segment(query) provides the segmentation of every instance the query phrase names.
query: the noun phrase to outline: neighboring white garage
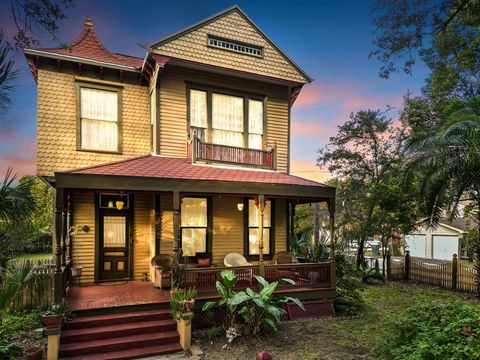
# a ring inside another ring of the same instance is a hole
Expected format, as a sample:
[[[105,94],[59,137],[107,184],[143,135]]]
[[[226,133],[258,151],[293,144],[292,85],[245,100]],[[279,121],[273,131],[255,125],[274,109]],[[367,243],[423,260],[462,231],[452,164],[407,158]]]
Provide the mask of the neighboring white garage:
[[[459,254],[459,239],[458,235],[456,236],[440,235],[433,235],[432,239],[433,241],[432,248],[433,246],[433,258],[436,259],[451,260],[453,254]]]
[[[422,227],[415,230],[414,234],[409,234],[405,236],[405,249],[410,251],[410,255],[413,257],[421,257],[445,260],[451,260],[454,253],[455,254],[459,255],[460,247],[460,242],[464,235],[468,232],[464,229],[443,223],[440,223],[437,228]]]
[[[410,234],[412,235],[406,235],[405,239],[407,248],[410,252],[410,256],[417,257],[426,257],[426,235],[414,234]]]

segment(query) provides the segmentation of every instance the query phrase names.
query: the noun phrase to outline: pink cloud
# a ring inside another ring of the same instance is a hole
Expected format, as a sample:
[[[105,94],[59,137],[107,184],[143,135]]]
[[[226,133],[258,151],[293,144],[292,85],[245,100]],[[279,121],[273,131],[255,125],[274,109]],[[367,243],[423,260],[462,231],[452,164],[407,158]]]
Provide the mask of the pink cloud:
[[[13,166],[13,173],[17,174],[20,177],[26,175],[35,175],[36,171],[36,146],[35,137],[26,135],[18,134],[10,130],[5,130],[0,133],[0,142],[2,149],[1,148],[2,155],[0,159],[0,178],[3,179],[8,168]]]
[[[296,159],[292,159],[290,172],[293,175],[315,181],[324,183],[330,178],[330,174],[328,171],[321,169],[316,165],[314,161],[309,161]]]

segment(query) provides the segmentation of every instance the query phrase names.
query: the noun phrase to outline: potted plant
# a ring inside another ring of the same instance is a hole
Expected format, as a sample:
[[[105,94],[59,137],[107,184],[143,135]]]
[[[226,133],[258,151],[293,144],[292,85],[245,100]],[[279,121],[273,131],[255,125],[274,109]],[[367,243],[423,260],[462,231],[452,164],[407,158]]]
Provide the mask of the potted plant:
[[[38,360],[42,359],[43,349],[43,347],[41,346],[35,346],[25,350],[25,357],[28,359],[34,360]]]
[[[170,303],[170,307],[173,317],[177,322],[177,329],[180,336],[180,344],[185,351],[189,350],[191,343],[191,322],[194,316],[193,309],[195,302],[194,298],[198,292],[193,288],[185,289],[180,289],[176,288],[171,292]]]
[[[61,328],[63,321],[68,321],[73,319],[74,315],[68,310],[68,306],[65,304],[52,304],[42,316],[42,320],[44,325],[47,329]]]

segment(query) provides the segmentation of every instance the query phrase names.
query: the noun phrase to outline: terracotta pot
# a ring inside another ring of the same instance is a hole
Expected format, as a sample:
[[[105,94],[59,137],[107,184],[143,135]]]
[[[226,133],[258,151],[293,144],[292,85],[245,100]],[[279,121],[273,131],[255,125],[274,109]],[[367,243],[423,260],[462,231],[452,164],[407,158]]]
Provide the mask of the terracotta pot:
[[[47,329],[60,328],[61,328],[63,319],[63,316],[61,315],[48,315],[46,314],[42,316],[42,320],[44,325]]]
[[[76,266],[78,267],[72,267],[71,269],[72,277],[77,277],[81,276],[82,271],[82,267],[80,266]]]
[[[27,359],[37,360],[42,359],[43,347],[39,346],[36,346],[25,350],[25,355]]]

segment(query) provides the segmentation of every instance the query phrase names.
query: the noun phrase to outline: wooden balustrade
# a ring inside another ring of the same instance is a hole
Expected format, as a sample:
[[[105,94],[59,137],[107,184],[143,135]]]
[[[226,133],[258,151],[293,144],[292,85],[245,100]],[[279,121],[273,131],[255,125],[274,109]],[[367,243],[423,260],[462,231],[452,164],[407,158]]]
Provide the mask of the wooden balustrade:
[[[206,143],[194,136],[192,144],[192,150],[193,161],[198,161],[215,162],[246,165],[271,169],[275,169],[275,149],[267,150],[250,149],[232,146]]]
[[[277,265],[265,265],[265,279],[270,282],[285,278],[293,280],[295,284],[284,283],[280,287],[331,287],[330,281],[331,263],[328,262],[324,263],[308,263]],[[197,289],[199,294],[212,293],[216,293],[216,282],[221,280],[221,272],[225,270],[233,271],[239,280],[235,288],[237,290],[241,290],[249,287],[255,289],[259,287],[254,275],[259,275],[259,266],[244,266],[240,267],[221,267],[199,268],[187,268],[181,287],[186,288],[191,287]]]

